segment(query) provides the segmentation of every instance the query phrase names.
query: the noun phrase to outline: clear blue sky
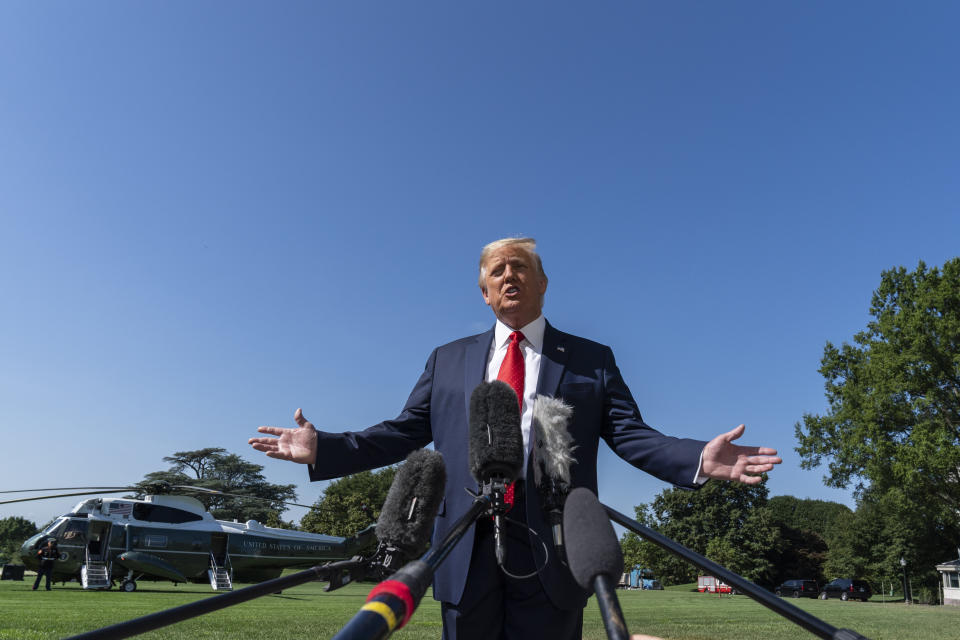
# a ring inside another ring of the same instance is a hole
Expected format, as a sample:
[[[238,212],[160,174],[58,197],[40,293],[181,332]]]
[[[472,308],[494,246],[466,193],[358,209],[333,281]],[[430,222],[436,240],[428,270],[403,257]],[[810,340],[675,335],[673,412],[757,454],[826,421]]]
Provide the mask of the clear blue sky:
[[[803,413],[826,410],[819,361],[825,341],[843,342],[865,326],[870,295],[885,268],[942,263],[960,252],[960,85],[957,81],[959,5],[948,2],[619,2],[606,4],[473,2],[9,2],[0,3],[0,406],[0,489],[127,483],[166,466],[160,458],[175,451],[220,446],[263,464],[269,481],[298,483],[301,501],[313,502],[325,485],[308,483],[303,467],[265,458],[245,445],[259,424],[290,425],[297,406],[323,430],[363,428],[399,412],[433,346],[489,328],[493,319],[475,284],[479,248],[500,236],[522,234],[537,238],[550,280],[544,312],[555,327],[611,345],[647,421],[670,434],[706,438],[745,422],[745,442],[777,447],[786,460],[768,481],[771,493],[853,502],[848,492],[824,488],[820,471],[801,470],[792,429]],[[599,497],[625,512],[667,487],[603,450]],[[0,516],[22,515],[39,522],[70,508],[71,500],[0,508]]]

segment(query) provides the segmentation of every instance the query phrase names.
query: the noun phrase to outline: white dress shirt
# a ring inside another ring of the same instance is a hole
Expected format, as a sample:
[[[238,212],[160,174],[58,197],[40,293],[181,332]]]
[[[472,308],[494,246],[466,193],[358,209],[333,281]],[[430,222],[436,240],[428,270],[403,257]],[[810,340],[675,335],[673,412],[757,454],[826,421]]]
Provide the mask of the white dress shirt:
[[[528,460],[533,409],[539,377],[546,321],[542,313],[537,319],[519,329],[524,336],[524,340],[519,345],[524,358],[525,373],[524,380],[524,390],[521,415],[521,428],[524,446],[524,470]],[[505,357],[510,335],[515,331],[497,319],[494,338],[488,357],[488,362],[485,381],[489,382],[497,380],[500,368]]]

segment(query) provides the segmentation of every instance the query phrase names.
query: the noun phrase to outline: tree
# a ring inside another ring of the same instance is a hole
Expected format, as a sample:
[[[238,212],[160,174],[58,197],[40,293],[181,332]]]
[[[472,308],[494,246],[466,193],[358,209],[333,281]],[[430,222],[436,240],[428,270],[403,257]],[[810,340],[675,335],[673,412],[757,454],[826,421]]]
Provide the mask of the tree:
[[[645,540],[635,533],[627,531],[621,538],[620,543],[624,558],[624,569],[628,571],[638,567],[651,570],[660,581],[669,584],[683,582],[687,579],[677,577],[678,572],[685,577],[688,571],[686,563],[680,562],[675,565],[671,562],[672,556],[656,545]],[[653,529],[655,525],[651,518],[648,505],[642,504],[635,507],[635,517],[638,522]]]
[[[201,479],[207,476],[208,470],[215,466],[220,456],[226,454],[226,450],[222,448],[205,448],[200,450],[181,452],[176,452],[171,456],[165,456],[163,460],[174,465],[171,470],[179,473],[183,473],[185,469],[190,469],[193,473],[193,477]]]
[[[708,543],[705,555],[719,564],[753,582],[772,584],[772,577],[775,567],[773,560],[774,554],[780,550],[779,529],[772,524],[769,511],[764,506],[748,512],[741,527],[732,527],[721,536],[715,537]]]
[[[324,494],[301,520],[301,528],[306,531],[344,537],[353,535],[375,521],[385,500],[396,473],[396,467],[386,467],[375,472],[365,471],[335,480],[325,489]]]
[[[859,508],[831,543],[826,565],[827,572],[862,573],[876,579],[899,574],[901,556],[924,583],[936,584],[932,565],[949,558],[960,539],[960,359],[960,258],[954,258],[939,268],[928,269],[922,261],[912,273],[901,267],[882,272],[880,286],[872,295],[868,327],[839,348],[827,342],[821,362],[829,408],[825,416],[806,414],[795,427],[803,467],[812,468],[828,462],[826,485],[843,488],[853,485]]]
[[[776,585],[788,579],[797,578],[813,579],[822,584],[828,581],[827,576],[847,575],[843,573],[833,573],[826,568],[828,550],[838,542],[847,531],[853,512],[843,504],[821,500],[801,499],[791,496],[775,496],[768,501],[773,522],[780,528],[781,552],[774,562],[775,569],[773,581]]]
[[[826,572],[832,577],[863,577],[873,583],[876,591],[882,583],[895,584],[895,591],[899,592],[903,569],[900,564],[900,558],[905,559],[917,597],[932,601],[938,589],[939,575],[935,570],[935,565],[953,557],[956,552],[956,542],[960,537],[960,524],[956,515],[943,510],[940,518],[930,519],[930,513],[913,508],[912,501],[901,490],[894,488],[883,492],[869,489],[862,495],[856,511],[841,519],[836,529],[837,534],[831,542],[825,565]]]
[[[726,482],[709,482],[698,491],[668,489],[660,493],[651,504],[635,507],[639,521],[694,551],[706,556],[755,582],[770,582],[773,565],[770,558],[778,551],[778,531],[766,506],[768,491],[763,484],[753,486]],[[647,542],[634,540],[631,533],[622,538],[622,545],[632,561],[652,569],[664,585],[695,581],[698,570],[687,562]]]
[[[802,531],[815,532],[826,540],[831,538],[837,526],[838,521],[852,513],[851,509],[845,505],[839,503],[821,500],[807,499],[801,499],[791,496],[776,496],[769,499],[768,504],[774,521],[778,524]]]
[[[26,540],[40,531],[36,524],[21,517],[16,516],[0,519],[0,564],[19,561],[19,546]]]
[[[206,448],[201,450],[177,452],[162,459],[173,464],[169,469],[146,474],[135,497],[140,497],[154,490],[153,485],[160,483],[195,486],[222,492],[243,495],[251,498],[216,495],[199,492],[194,494],[217,519],[245,521],[252,519],[262,522],[282,522],[279,516],[286,508],[285,503],[296,500],[295,485],[281,485],[268,483],[262,473],[263,466],[251,463],[221,448]]]
[[[799,529],[778,523],[780,531],[780,553],[775,557],[772,584],[780,584],[789,579],[799,578],[816,580],[821,585],[827,582],[827,573],[824,567],[829,549],[827,541],[817,531],[808,529]]]
[[[902,267],[882,272],[880,287],[873,293],[868,327],[838,348],[828,341],[820,366],[830,410],[824,416],[808,414],[795,427],[803,467],[810,469],[829,461],[826,485],[844,488],[853,484],[857,496],[869,487],[881,493],[896,487],[918,507],[932,514],[945,507],[955,514],[960,512],[960,258],[953,258],[941,268],[928,269],[922,261],[913,273]]]

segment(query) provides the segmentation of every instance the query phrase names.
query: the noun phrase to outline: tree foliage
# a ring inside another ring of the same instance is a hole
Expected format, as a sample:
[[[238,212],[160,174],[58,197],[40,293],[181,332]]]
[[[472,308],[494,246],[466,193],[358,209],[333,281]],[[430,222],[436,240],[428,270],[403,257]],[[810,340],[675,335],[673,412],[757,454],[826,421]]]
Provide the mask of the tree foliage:
[[[267,523],[283,523],[279,516],[287,507],[284,503],[296,500],[295,485],[280,485],[267,482],[262,473],[263,466],[252,463],[221,448],[207,448],[199,450],[176,452],[171,456],[163,457],[164,461],[172,464],[168,470],[148,473],[139,485],[138,498],[151,491],[150,485],[164,482],[174,485],[186,485],[246,496],[251,498],[215,495],[199,492],[193,494],[217,519],[245,521],[252,519]]]
[[[779,524],[780,550],[775,559],[772,584],[777,585],[787,580],[799,578],[816,580],[821,585],[828,582],[825,565],[829,550],[828,542],[819,532],[807,529],[799,529]]]
[[[769,582],[773,569],[771,555],[778,550],[778,531],[766,506],[768,491],[763,484],[751,486],[736,483],[709,482],[698,491],[668,489],[660,493],[651,504],[636,506],[637,520],[683,545],[722,564],[733,571],[755,582]],[[640,541],[634,533],[626,533],[621,540],[625,561],[651,569],[665,585],[695,581],[698,570],[685,561],[645,541]]]
[[[853,484],[858,497],[869,487],[880,493],[896,488],[922,508],[934,513],[943,505],[956,512],[960,509],[960,258],[954,258],[941,268],[928,269],[922,261],[913,273],[902,267],[883,272],[880,285],[873,295],[867,328],[839,348],[827,342],[820,367],[830,408],[825,416],[806,414],[795,427],[803,468],[814,468],[828,460],[828,474],[824,481],[830,486],[845,488]]]
[[[796,498],[792,496],[776,496],[768,501],[772,520],[780,528],[780,552],[774,563],[775,567],[773,582],[777,585],[788,579],[800,578],[817,580],[821,584],[829,581],[828,575],[835,577],[846,574],[830,574],[826,568],[829,547],[837,540],[853,513],[848,507],[839,503],[817,500]]]
[[[396,473],[396,467],[386,467],[375,472],[365,471],[335,480],[328,485],[321,497],[301,520],[301,528],[306,531],[346,537],[354,534],[376,521]]]
[[[851,509],[845,505],[839,503],[821,500],[809,499],[802,499],[791,496],[776,496],[769,499],[768,504],[774,521],[781,525],[804,531],[816,532],[825,539],[830,539],[841,520],[852,513]]]
[[[868,579],[878,590],[883,583],[893,583],[899,593],[903,570],[899,559],[904,559],[914,585],[919,588],[924,585],[928,593],[936,593],[939,580],[935,565],[955,557],[960,536],[960,524],[956,514],[945,508],[936,513],[916,509],[913,502],[901,489],[894,488],[886,491],[866,490],[859,501],[857,510],[843,517],[838,521],[825,564],[825,571],[831,577],[859,577]]]
[[[35,523],[18,516],[0,519],[0,564],[20,561],[18,551],[23,542],[40,531]]]
[[[638,567],[652,569],[659,580],[663,581],[666,574],[673,575],[674,571],[663,568],[667,558],[659,547],[642,539],[639,535],[628,531],[621,538],[620,543],[624,558],[624,564],[626,571]],[[650,516],[649,505],[642,504],[635,507],[635,514],[636,520],[647,527],[654,528],[655,524]],[[681,566],[681,570],[686,568]]]

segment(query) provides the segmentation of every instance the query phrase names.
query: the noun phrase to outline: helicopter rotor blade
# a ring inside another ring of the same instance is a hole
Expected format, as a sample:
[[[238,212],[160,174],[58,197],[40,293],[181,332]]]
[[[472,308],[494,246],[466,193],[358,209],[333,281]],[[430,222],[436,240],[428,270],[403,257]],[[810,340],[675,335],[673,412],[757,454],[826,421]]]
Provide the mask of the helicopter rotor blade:
[[[57,491],[89,490],[110,491],[114,490],[119,491],[123,491],[133,489],[130,487],[106,486],[92,486],[88,487],[65,487],[55,488],[33,489],[11,490],[6,490],[0,491],[0,494],[36,492]]]
[[[250,499],[273,503],[277,502],[286,505],[310,509],[314,505],[308,505],[285,501],[276,500],[245,494],[230,493],[204,487],[189,485],[174,485],[161,481],[137,486],[117,487],[72,487],[37,489],[9,490],[0,491],[1,494],[55,491],[63,491],[84,490],[75,492],[22,498],[0,501],[0,505],[30,501],[51,499],[76,496],[93,495],[104,493],[134,492],[155,495],[168,493],[172,490],[197,492],[209,495]]]
[[[64,497],[77,496],[93,495],[105,493],[117,493],[135,490],[133,487],[128,487],[124,488],[108,489],[106,490],[102,489],[94,491],[90,491],[60,494],[22,498],[10,500],[0,501],[0,505],[31,501],[51,499]]]
[[[172,485],[171,489],[172,488],[183,490],[190,490],[204,493],[217,494],[221,494],[222,492],[218,490],[212,489],[206,487],[202,487],[189,485]]]
[[[192,490],[213,495],[233,497],[250,499],[268,502],[279,502],[285,505],[307,508],[312,508],[312,505],[305,505],[286,501],[274,500],[258,496],[243,494],[230,493],[203,487],[199,487],[186,485],[173,485],[173,488],[183,490]]]

